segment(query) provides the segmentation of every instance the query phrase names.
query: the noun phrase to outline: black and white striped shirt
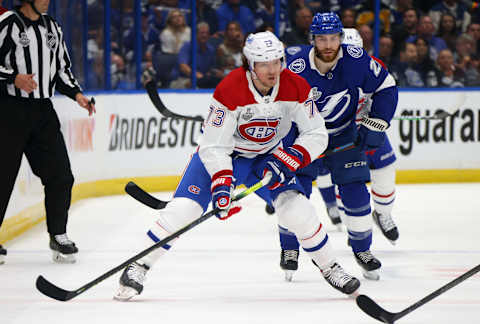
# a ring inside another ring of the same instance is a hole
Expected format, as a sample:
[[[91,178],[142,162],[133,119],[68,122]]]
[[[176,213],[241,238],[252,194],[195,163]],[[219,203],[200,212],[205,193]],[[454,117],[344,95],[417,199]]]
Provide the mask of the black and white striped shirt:
[[[70,70],[71,64],[62,30],[54,19],[47,15],[42,15],[37,21],[31,21],[18,10],[12,10],[0,15],[0,84],[2,92],[12,96],[28,98],[51,98],[54,94],[55,89],[75,100],[75,95],[82,90]],[[39,86],[29,94],[15,87],[14,81],[17,74],[35,74],[34,79]]]

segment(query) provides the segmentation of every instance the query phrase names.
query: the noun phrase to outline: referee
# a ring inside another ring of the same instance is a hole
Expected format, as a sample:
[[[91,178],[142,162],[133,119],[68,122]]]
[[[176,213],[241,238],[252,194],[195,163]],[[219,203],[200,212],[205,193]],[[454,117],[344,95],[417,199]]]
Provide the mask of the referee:
[[[59,120],[50,99],[56,90],[74,100],[91,115],[96,112],[93,99],[91,103],[82,93],[79,84],[70,71],[71,64],[62,30],[54,19],[44,13],[48,10],[50,0],[22,0],[21,6],[0,15],[0,104],[2,116],[0,120],[0,138],[2,142],[3,159],[0,171],[1,182],[0,191],[0,226],[3,220],[18,172],[23,154],[25,154],[34,174],[40,178],[44,187],[47,230],[50,236],[49,246],[53,253],[53,261],[61,263],[73,263],[78,249],[65,233],[71,199],[71,191],[74,180],[66,147],[60,128]]]

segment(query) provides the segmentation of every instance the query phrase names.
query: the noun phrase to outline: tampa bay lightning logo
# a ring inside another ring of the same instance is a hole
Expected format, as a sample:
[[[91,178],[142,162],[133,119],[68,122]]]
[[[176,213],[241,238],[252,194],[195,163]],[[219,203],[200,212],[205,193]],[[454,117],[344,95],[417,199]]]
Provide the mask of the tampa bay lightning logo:
[[[296,54],[301,51],[301,47],[299,46],[289,46],[291,47],[287,47],[286,50],[287,54],[292,55],[292,56]]]
[[[258,144],[267,144],[276,136],[277,132],[277,127],[281,121],[277,118],[270,118],[268,119],[252,119],[247,123],[243,124],[238,127],[238,132],[241,137],[247,140],[254,142]]]
[[[350,45],[348,45],[347,48],[347,52],[354,58],[360,58],[363,54],[363,49],[359,47]]]
[[[302,58],[298,58],[291,63],[288,68],[293,72],[298,74],[305,70],[306,64],[306,63],[304,59]]]

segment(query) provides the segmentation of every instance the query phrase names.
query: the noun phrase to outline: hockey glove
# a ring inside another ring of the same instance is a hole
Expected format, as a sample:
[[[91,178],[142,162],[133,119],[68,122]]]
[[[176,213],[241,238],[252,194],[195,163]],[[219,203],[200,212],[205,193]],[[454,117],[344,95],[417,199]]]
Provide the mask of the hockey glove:
[[[215,216],[221,220],[224,220],[241,211],[241,206],[231,206],[231,195],[234,188],[232,182],[232,171],[227,170],[216,173],[212,178],[211,190],[212,194],[212,204],[214,208],[218,208],[221,210]]]
[[[381,119],[375,118],[363,118],[360,123],[360,127],[358,129],[355,145],[362,151],[376,150],[382,146],[385,140],[385,131],[389,126],[387,122]]]
[[[302,165],[304,159],[302,153],[298,150],[293,147],[291,147],[284,149],[278,147],[272,154],[269,158],[266,159],[264,163],[262,177],[269,171],[272,172],[272,178],[268,184],[268,188],[272,190],[282,186],[282,183],[286,180],[294,176],[294,172]]]

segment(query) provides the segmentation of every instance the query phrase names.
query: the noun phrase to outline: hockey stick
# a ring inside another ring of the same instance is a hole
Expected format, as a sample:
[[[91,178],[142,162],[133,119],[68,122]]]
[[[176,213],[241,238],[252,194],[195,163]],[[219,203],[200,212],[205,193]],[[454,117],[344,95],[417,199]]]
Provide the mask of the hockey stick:
[[[145,256],[154,250],[163,246],[172,240],[213,216],[220,211],[217,207],[200,217],[174,233],[139,253],[112,269],[77,289],[71,291],[63,289],[51,283],[41,275],[37,277],[36,286],[39,291],[45,295],[59,301],[67,301],[81,294],[124,268],[131,263],[136,261]],[[269,172],[265,177],[254,185],[246,189],[234,197],[233,197],[232,201],[238,201],[269,183],[272,176]]]
[[[150,81],[145,84],[146,91],[149,97],[155,107],[162,115],[166,117],[186,120],[197,121],[203,122],[203,117],[199,116],[194,117],[192,116],[186,116],[177,114],[168,109],[164,104],[159,95],[157,89],[156,85],[154,81]]]
[[[141,203],[153,209],[159,210],[165,208],[169,201],[165,201],[158,199],[147,192],[140,187],[136,184],[131,181],[127,183],[125,189],[126,193]],[[352,143],[348,143],[348,144],[335,148],[331,150],[327,151],[317,158],[322,158],[333,154],[339,152],[347,150],[356,146]]]
[[[361,295],[357,296],[356,301],[358,306],[366,313],[372,317],[382,322],[387,323],[392,323],[408,314],[414,310],[428,302],[467,279],[475,274],[480,271],[480,265],[478,265],[459,277],[448,283],[402,311],[397,313],[392,313],[387,311],[380,306],[374,301],[366,295]]]
[[[438,112],[431,116],[404,116],[394,117],[391,119],[398,120],[415,120],[413,121],[420,120],[439,120],[444,119],[448,117],[450,117],[454,115],[444,110],[439,110]]]
[[[147,206],[153,209],[159,210],[165,208],[169,201],[165,201],[158,199],[151,195],[136,184],[130,180],[125,187],[126,193],[138,201]]]

